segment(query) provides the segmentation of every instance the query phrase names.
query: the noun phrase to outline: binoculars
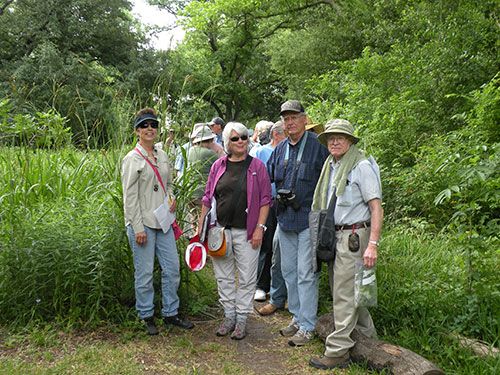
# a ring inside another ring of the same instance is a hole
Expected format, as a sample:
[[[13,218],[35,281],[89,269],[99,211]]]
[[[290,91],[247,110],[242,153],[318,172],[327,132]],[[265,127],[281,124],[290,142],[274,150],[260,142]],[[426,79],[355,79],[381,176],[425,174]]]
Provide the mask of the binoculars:
[[[277,191],[277,200],[280,205],[284,206],[284,208],[288,207],[288,206],[292,207],[296,212],[300,209],[300,205],[296,198],[295,194],[290,190],[288,189],[280,189],[278,190]]]

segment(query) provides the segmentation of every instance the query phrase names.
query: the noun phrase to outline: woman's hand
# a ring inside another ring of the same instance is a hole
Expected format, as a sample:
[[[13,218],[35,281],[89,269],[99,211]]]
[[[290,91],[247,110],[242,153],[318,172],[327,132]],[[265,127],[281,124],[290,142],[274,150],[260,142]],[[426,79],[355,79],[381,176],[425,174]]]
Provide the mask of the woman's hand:
[[[170,204],[170,209],[169,209],[171,213],[175,212],[176,208],[176,200],[174,199],[173,198]]]
[[[253,235],[251,241],[251,245],[254,250],[259,249],[262,244],[262,241],[264,233],[264,229],[260,227],[256,227],[253,233]]]
[[[377,258],[377,245],[370,243],[369,243],[367,248],[364,253],[363,258],[364,262],[364,266],[368,268],[372,268],[376,264]]]
[[[135,238],[136,242],[139,246],[146,244],[147,240],[147,235],[145,231],[143,231],[135,234]]]

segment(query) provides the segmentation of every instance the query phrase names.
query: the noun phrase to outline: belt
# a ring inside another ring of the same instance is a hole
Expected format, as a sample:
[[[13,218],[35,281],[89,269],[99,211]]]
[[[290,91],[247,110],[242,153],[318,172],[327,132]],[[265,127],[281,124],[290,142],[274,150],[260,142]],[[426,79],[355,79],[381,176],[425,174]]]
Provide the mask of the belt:
[[[355,229],[366,228],[370,227],[370,222],[366,221],[368,222],[357,223],[350,225],[337,225],[335,226],[335,230],[339,231],[342,230]]]

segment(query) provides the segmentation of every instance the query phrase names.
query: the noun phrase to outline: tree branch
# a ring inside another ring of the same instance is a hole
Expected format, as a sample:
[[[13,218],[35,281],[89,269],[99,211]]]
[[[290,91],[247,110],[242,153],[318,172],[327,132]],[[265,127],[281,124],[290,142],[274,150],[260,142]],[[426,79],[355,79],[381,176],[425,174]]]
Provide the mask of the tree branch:
[[[321,0],[295,8],[280,12],[263,15],[260,16],[256,15],[255,18],[258,19],[263,19],[290,14],[290,13],[294,13],[302,11],[306,9],[315,7],[319,5],[331,5],[331,6],[335,5],[335,1],[333,0]]]

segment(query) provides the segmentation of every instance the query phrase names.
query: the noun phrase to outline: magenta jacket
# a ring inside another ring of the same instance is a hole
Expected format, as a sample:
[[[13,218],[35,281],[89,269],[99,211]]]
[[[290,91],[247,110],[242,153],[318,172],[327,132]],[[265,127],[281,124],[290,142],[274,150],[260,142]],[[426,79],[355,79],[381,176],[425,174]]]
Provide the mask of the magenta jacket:
[[[265,166],[259,159],[253,158],[248,168],[247,173],[247,239],[250,240],[257,224],[260,208],[266,205],[271,205],[271,186],[270,179]],[[202,200],[202,204],[210,208],[217,183],[226,170],[227,156],[223,156],[214,162],[211,168],[204,194]]]

